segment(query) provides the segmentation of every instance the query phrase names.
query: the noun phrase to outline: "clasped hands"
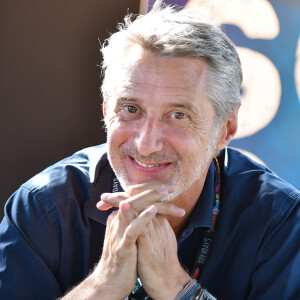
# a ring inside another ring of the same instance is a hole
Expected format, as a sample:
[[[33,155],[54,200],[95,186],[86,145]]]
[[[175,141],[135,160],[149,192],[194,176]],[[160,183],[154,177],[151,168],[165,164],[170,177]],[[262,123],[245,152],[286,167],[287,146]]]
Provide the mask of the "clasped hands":
[[[99,263],[95,269],[94,275],[99,283],[99,288],[103,299],[124,299],[129,295],[134,287],[138,273],[145,290],[152,299],[174,299],[191,278],[180,265],[177,254],[177,243],[175,234],[165,216],[180,217],[184,216],[184,210],[170,203],[161,201],[174,190],[163,183],[155,182],[134,185],[122,193],[103,194],[97,206],[98,210],[105,210],[114,206],[120,209],[111,214],[108,219],[102,255]]]

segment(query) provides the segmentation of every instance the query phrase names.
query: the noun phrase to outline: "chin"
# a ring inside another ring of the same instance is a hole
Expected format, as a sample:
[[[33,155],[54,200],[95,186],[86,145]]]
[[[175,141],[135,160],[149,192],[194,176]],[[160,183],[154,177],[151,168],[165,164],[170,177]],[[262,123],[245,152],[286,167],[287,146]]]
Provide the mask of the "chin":
[[[158,181],[163,182],[165,182],[161,180],[156,178],[143,178],[138,180],[134,180],[126,178],[125,178],[121,176],[116,175],[118,180],[119,180],[120,184],[124,190],[125,190],[132,186],[141,184],[153,182]],[[116,172],[115,174],[117,174]]]

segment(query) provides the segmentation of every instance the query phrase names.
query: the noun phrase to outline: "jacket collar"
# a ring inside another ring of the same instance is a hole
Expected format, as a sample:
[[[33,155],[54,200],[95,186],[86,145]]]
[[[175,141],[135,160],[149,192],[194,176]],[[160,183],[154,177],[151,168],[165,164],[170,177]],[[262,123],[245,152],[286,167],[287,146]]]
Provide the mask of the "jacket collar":
[[[97,222],[105,225],[107,221],[108,216],[110,215],[112,211],[116,210],[116,208],[112,208],[106,211],[100,211],[96,208],[96,204],[100,201],[101,194],[106,193],[119,192],[123,191],[123,190],[112,169],[110,165],[106,153],[101,159],[98,164],[98,166],[96,170],[96,174],[95,178],[97,178],[92,188],[90,201],[87,204],[86,210],[87,216]]]

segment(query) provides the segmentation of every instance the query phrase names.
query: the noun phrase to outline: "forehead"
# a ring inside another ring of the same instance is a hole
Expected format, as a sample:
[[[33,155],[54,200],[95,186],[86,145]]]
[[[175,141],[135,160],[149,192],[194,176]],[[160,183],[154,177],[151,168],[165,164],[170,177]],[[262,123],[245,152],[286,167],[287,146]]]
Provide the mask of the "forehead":
[[[184,101],[198,101],[206,97],[206,84],[208,75],[209,67],[207,62],[198,58],[188,57],[171,58],[162,56],[145,49],[138,45],[134,45],[124,51],[121,57],[115,61],[114,71],[111,78],[114,84],[113,93],[116,97],[128,97],[141,98],[150,97],[153,99],[159,97],[161,101],[167,101],[171,98],[176,98],[176,100],[184,99]]]
[[[161,55],[154,53],[150,50],[144,49],[139,45],[135,44],[127,48],[125,53],[120,57],[121,59],[119,66],[120,66],[120,70],[129,71],[133,75],[141,75],[144,71],[154,73],[159,76],[164,76],[172,75],[169,77],[175,79],[180,73],[180,77],[184,77],[189,76],[190,78],[189,82],[193,83],[196,81],[200,84],[205,80],[208,72],[209,67],[207,62],[203,59],[198,58],[194,57],[165,57]]]

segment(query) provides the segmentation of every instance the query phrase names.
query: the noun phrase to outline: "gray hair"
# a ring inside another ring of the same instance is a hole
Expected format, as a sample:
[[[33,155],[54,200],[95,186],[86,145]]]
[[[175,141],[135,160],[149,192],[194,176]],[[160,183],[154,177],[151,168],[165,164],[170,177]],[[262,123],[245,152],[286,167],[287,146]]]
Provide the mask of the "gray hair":
[[[206,60],[210,66],[209,71],[209,76],[207,84],[207,96],[214,105],[216,113],[215,125],[217,129],[233,110],[240,102],[240,94],[242,78],[242,72],[239,57],[234,45],[231,41],[220,28],[202,19],[198,13],[186,10],[177,11],[174,7],[162,5],[162,0],[157,0],[153,8],[148,14],[139,16],[132,22],[133,16],[128,14],[125,18],[124,23],[118,26],[119,31],[111,35],[110,37],[102,47],[103,61],[102,68],[104,76],[103,83],[101,88],[104,99],[108,100],[112,97],[113,68],[110,67],[115,64],[117,57],[122,59],[122,55],[127,48],[134,44],[138,44],[144,48],[165,57],[196,57]]]

